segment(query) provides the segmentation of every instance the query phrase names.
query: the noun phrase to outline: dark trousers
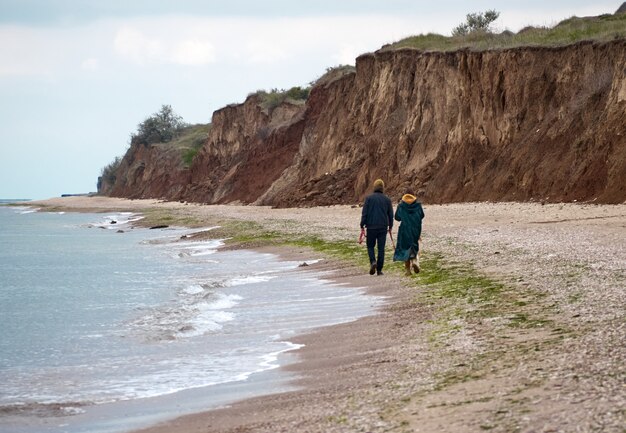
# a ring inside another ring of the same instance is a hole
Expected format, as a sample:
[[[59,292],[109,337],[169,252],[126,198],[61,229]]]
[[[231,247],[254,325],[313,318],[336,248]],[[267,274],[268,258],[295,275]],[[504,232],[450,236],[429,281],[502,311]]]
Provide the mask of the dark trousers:
[[[387,232],[387,228],[374,228],[372,229],[368,228],[366,233],[367,237],[366,243],[367,247],[370,264],[376,262],[376,267],[378,272],[382,271],[384,265],[385,247]],[[375,245],[379,246],[378,247],[378,259],[376,259],[375,252]]]

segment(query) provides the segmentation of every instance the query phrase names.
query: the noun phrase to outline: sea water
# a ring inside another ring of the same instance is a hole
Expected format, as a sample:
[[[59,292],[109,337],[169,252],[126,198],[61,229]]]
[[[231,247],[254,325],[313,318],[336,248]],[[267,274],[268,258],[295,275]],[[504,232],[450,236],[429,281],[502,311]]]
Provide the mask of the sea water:
[[[201,395],[202,406],[223,404],[216,396],[230,383],[229,399],[248,396],[247,382],[254,383],[254,375],[277,368],[280,354],[299,348],[290,341],[293,336],[313,328],[350,321],[374,312],[381,299],[364,295],[361,289],[334,285],[320,275],[296,269],[300,263],[280,260],[277,256],[250,251],[219,251],[222,240],[194,241],[192,231],[181,229],[147,230],[131,226],[141,216],[129,213],[93,214],[37,212],[33,207],[0,207],[0,432],[120,432],[152,422],[168,413],[156,399],[197,390],[194,401]],[[102,410],[117,405],[118,410]],[[151,418],[149,407],[155,412]]]

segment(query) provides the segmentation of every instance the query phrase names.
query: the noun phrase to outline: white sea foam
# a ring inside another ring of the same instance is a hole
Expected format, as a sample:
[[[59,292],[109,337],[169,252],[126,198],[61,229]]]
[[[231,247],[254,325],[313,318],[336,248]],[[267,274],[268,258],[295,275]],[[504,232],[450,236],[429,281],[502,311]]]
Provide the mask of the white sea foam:
[[[214,254],[224,243],[222,240],[209,240],[211,241],[195,242],[185,242],[177,243],[171,256],[174,258],[197,257],[201,257]]]
[[[224,323],[235,319],[235,313],[228,311],[224,311],[234,307],[243,299],[241,296],[234,294],[227,295],[219,292],[211,301],[203,302],[194,305],[194,312],[193,316],[189,318],[187,322],[176,335],[177,338],[187,338],[200,336],[210,332],[218,331],[222,328]]]
[[[347,293],[349,294],[334,296],[319,297],[311,298],[285,299],[286,300],[273,301],[276,303],[283,303],[287,304],[300,303],[306,303],[310,302],[317,303],[328,301],[348,300],[348,299],[357,297],[363,295],[360,293]]]
[[[118,214],[108,215],[103,217],[101,221],[89,224],[90,227],[94,227],[108,229],[118,229],[125,226],[129,224],[140,220],[144,218],[143,216],[135,213],[124,212]]]
[[[274,275],[252,275],[248,276],[243,276],[234,278],[227,282],[227,286],[235,286],[252,284],[270,281],[277,277]]]
[[[215,292],[215,286],[221,283],[191,284],[180,291],[181,298],[177,299],[174,303],[151,309],[129,324],[131,332],[136,333],[149,341],[169,341],[184,338],[189,338],[201,336],[207,333],[219,331],[225,322],[234,321],[235,313],[226,310],[233,308],[243,298],[236,294],[226,294],[219,292]]]
[[[29,214],[34,213],[40,210],[40,208],[26,208],[23,210],[21,210],[17,213],[24,214]]]
[[[79,338],[82,339],[94,339],[103,338],[104,336],[104,334],[88,334],[81,337]]]
[[[204,233],[218,228],[221,226],[211,226],[213,227],[200,228],[192,229],[188,229],[184,231],[184,235],[188,238],[192,238],[199,234]]]
[[[175,338],[187,338],[198,337],[206,334],[207,333],[219,331],[223,328],[223,323],[234,320],[234,313],[230,312],[209,309],[202,312],[191,321],[189,326],[184,328],[179,332],[175,334]]]
[[[185,293],[191,295],[202,293],[205,291],[205,288],[200,285],[194,285],[196,284],[188,286],[182,291]]]
[[[124,383],[114,382],[105,385],[106,393],[110,395],[123,396],[113,399],[100,399],[97,403],[110,402],[118,400],[125,400],[156,397],[175,393],[183,390],[204,387],[229,382],[243,381],[248,379],[251,375],[280,367],[278,359],[281,354],[298,349],[304,346],[285,341],[273,343],[280,349],[264,354],[259,352],[254,356],[242,357],[236,354],[225,354],[221,357],[200,357],[192,361],[173,358],[167,361],[159,362],[156,367],[161,373],[138,375],[128,378]]]
[[[133,370],[122,381],[105,377],[93,382],[86,383],[72,392],[71,398],[86,402],[98,404],[120,401],[161,396],[175,393],[183,390],[209,386],[222,383],[246,380],[253,374],[273,369],[279,367],[278,359],[281,354],[298,349],[303,346],[284,341],[273,342],[274,350],[267,354],[259,348],[245,350],[241,353],[233,352],[222,352],[219,356],[211,355],[198,357],[194,359],[174,357],[146,364],[147,371]],[[27,400],[36,401],[44,405],[66,405],[61,408],[65,415],[75,415],[83,413],[83,409],[51,392],[47,392],[54,379],[44,377],[39,392],[29,392]],[[133,367],[137,367],[147,360],[138,359]],[[108,370],[115,370],[120,366],[110,365]],[[11,395],[12,398],[25,398],[26,396]],[[65,376],[68,372],[57,371],[58,374]]]
[[[207,309],[214,310],[231,308],[238,304],[243,298],[236,294],[228,294],[230,295],[219,294],[218,299],[210,303],[205,303],[204,306]]]
[[[66,406],[61,409],[64,414],[67,415],[76,415],[86,413],[86,410],[82,408],[73,406]]]
[[[249,373],[245,376],[243,380],[247,379],[251,374],[257,373],[273,369],[280,367],[280,364],[277,362],[280,355],[287,352],[300,349],[306,345],[302,344],[298,344],[286,341],[281,342],[286,344],[286,348],[278,351],[269,353],[261,356],[258,369]]]

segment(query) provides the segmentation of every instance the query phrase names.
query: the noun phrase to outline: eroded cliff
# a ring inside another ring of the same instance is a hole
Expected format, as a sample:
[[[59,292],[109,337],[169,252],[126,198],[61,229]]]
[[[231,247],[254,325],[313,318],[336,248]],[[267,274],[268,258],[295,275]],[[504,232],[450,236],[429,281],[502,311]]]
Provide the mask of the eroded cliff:
[[[297,206],[360,202],[375,178],[384,178],[389,194],[396,196],[408,189],[415,191],[422,201],[433,203],[461,201],[505,200],[586,201],[617,204],[626,200],[626,43],[623,39],[602,43],[585,42],[557,48],[528,47],[486,51],[424,52],[410,49],[383,51],[358,57],[355,71],[333,80],[322,80],[312,90],[305,106],[286,103],[269,111],[255,98],[214,112],[210,136],[190,168],[152,166],[154,157],[137,148],[131,160],[145,163],[116,177],[125,180],[124,186],[113,185],[112,195],[155,197],[213,203],[239,202],[284,206]],[[165,151],[154,147],[151,153]]]

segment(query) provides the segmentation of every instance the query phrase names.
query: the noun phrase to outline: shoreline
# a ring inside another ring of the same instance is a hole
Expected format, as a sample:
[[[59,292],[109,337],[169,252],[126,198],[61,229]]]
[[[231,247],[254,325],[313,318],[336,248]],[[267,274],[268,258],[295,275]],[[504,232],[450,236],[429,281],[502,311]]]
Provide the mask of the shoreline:
[[[205,411],[209,408],[216,409],[250,397],[265,396],[294,389],[295,374],[284,367],[297,362],[296,347],[279,352],[271,362],[272,366],[252,373],[245,379],[188,389],[158,396],[83,406],[78,403],[75,413],[68,417],[67,431],[82,431],[89,426],[90,419],[93,423],[93,431],[105,432],[114,431],[128,431],[141,428],[191,413]],[[278,247],[260,247],[250,250],[266,256],[271,255],[267,260],[279,262],[291,262],[288,270],[279,271],[283,274],[289,274],[291,279],[298,274],[308,279],[329,280],[329,273],[337,270],[337,265],[324,260],[321,255],[307,249]],[[207,233],[202,229],[196,230],[183,228],[184,237],[173,236],[171,243],[193,241],[197,235],[200,243],[207,242],[201,236]],[[66,416],[60,415],[44,419],[40,427],[52,432],[57,421],[63,427]],[[98,224],[88,226],[115,230],[121,226],[125,231],[131,227],[121,223],[120,215],[115,215],[116,225]],[[39,431],[36,421],[31,428],[19,424],[20,416],[16,416],[16,426],[28,431]],[[225,254],[233,256],[232,249],[221,246],[216,251],[224,250]],[[284,342],[294,346],[294,337],[286,336]],[[307,267],[290,267],[307,261]],[[334,291],[340,296],[345,291],[338,287]],[[102,215],[115,214],[119,212],[106,210]],[[313,327],[303,331],[307,334],[317,328]],[[351,308],[342,311],[352,315]],[[354,287],[361,292],[365,295],[361,287]],[[13,417],[8,415],[5,422]],[[328,320],[335,321],[337,316]],[[376,314],[375,309],[369,314]],[[299,330],[296,337],[302,334]]]
[[[283,363],[277,368],[287,375],[287,384],[295,389],[281,391],[238,400],[219,408],[215,408],[165,421],[144,429],[132,430],[132,433],[207,432],[237,431],[243,427],[242,420],[253,421],[245,423],[245,428],[253,430],[273,430],[276,426],[275,419],[281,419],[281,423],[287,423],[287,415],[300,408],[321,403],[320,398],[330,404],[339,387],[357,389],[361,377],[355,381],[350,371],[345,371],[346,367],[353,366],[363,361],[385,364],[386,360],[372,361],[368,352],[380,350],[379,343],[389,329],[398,325],[388,321],[384,311],[392,305],[393,299],[402,297],[401,281],[396,277],[383,278],[373,277],[352,266],[324,259],[320,266],[315,265],[315,271],[329,274],[325,278],[335,285],[361,287],[366,295],[388,298],[374,313],[352,321],[311,329],[290,339],[291,343],[304,346],[288,354],[293,358],[291,362]],[[258,252],[268,252],[279,256],[281,260],[299,261],[312,255],[305,250],[286,246],[253,248]],[[289,423],[298,432],[298,413]]]
[[[388,259],[384,278],[370,277],[358,266],[340,265],[339,284],[347,280],[380,283],[369,292],[393,295],[380,314],[323,329],[294,340],[308,343],[297,352],[301,361],[285,368],[303,376],[295,382],[306,387],[302,390],[241,401],[226,408],[186,416],[141,432],[280,431],[502,431],[571,431],[595,429],[620,432],[626,421],[626,393],[620,378],[626,376],[626,334],[624,328],[626,261],[626,205],[503,203],[468,203],[425,207],[424,261],[421,276],[403,280]],[[179,220],[252,222],[265,231],[276,231],[290,238],[310,233],[327,242],[355,242],[359,210],[344,206],[324,208],[273,209],[245,206],[206,206],[149,200],[135,201],[99,197],[93,201],[54,199],[44,204],[72,208],[135,210],[157,209]],[[264,244],[252,241],[241,245],[254,248]]]

